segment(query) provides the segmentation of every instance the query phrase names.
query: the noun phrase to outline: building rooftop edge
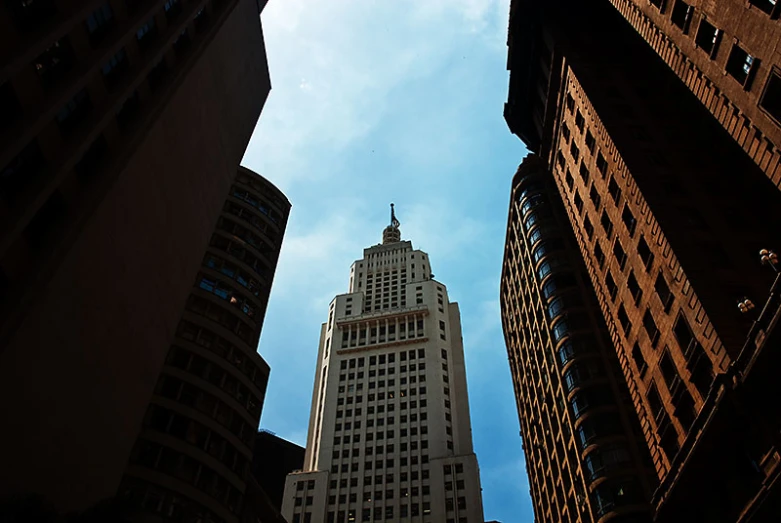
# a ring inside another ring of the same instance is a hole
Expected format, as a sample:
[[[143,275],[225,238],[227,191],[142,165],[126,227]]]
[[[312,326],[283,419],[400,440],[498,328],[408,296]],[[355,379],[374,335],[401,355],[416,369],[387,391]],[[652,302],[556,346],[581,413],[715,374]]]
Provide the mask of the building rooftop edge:
[[[290,208],[292,208],[292,204],[288,198],[283,191],[278,188],[274,183],[264,176],[249,168],[243,165],[239,165],[238,170],[243,173],[256,177],[266,184],[276,192],[278,196],[280,196],[288,206]]]

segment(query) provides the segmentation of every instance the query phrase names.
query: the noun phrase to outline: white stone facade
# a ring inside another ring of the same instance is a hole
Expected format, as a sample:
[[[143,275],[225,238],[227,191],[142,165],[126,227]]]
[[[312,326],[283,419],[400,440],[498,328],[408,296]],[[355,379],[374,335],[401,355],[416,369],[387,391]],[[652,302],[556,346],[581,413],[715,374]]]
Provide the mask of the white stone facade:
[[[364,257],[353,264],[350,277],[350,293],[337,296],[330,305],[328,321],[322,325],[304,469],[287,477],[282,513],[289,523],[320,523],[382,521],[447,523],[484,523],[478,466],[472,443],[459,308],[448,300],[446,287],[433,279],[427,254],[413,248],[411,242],[400,240],[396,219],[383,233],[384,243],[364,250]]]

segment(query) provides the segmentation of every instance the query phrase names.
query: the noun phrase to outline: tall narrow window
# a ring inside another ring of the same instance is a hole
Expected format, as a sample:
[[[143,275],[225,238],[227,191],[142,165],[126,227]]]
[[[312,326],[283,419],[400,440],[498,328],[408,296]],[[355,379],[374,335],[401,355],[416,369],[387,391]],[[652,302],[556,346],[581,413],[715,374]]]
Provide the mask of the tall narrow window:
[[[696,45],[702,49],[711,57],[715,56],[721,36],[722,32],[703,17],[697,30],[697,34],[695,39]]]
[[[639,241],[637,250],[646,268],[646,271],[650,269],[653,263],[654,256],[649,246],[645,240],[643,236],[641,236]]]
[[[684,34],[688,32],[693,12],[693,7],[682,0],[676,0],[671,16],[671,20],[673,24],[683,31]]]
[[[762,109],[767,113],[779,124],[781,124],[781,75],[777,69],[773,69],[770,73],[767,81],[759,104]]]
[[[647,364],[643,355],[642,350],[639,344],[636,341],[632,350],[632,357],[634,361],[639,373],[642,378],[647,370]]]
[[[605,210],[603,210],[600,220],[602,227],[605,232],[607,237],[610,238],[612,235],[613,228],[613,224]]]
[[[622,270],[624,269],[626,260],[626,254],[619,240],[616,238],[613,249],[613,253],[616,259],[619,268]]]
[[[589,196],[596,210],[599,210],[601,202],[601,197],[596,187],[595,183],[591,188]]]
[[[673,295],[666,280],[661,272],[657,276],[654,287],[656,292],[660,299],[663,305],[665,312],[668,312],[672,303],[673,299]]]
[[[605,280],[607,290],[611,300],[615,300],[617,293],[618,288],[616,283],[610,271],[608,271]]]
[[[766,13],[772,17],[777,17],[779,12],[779,5],[777,0],[749,0],[749,4],[753,5]]]
[[[745,89],[749,89],[751,80],[754,72],[758,64],[758,60],[741,47],[738,43],[734,43],[732,48],[726,66],[726,72],[741,84]]]
[[[619,200],[621,196],[621,190],[614,178],[611,178],[608,186],[608,190],[611,197],[617,206]]]
[[[601,174],[603,179],[607,172],[608,166],[607,161],[600,151],[597,156],[596,166],[598,170]]]
[[[622,220],[626,227],[631,238],[634,235],[636,227],[637,222],[628,204],[625,204],[622,213]]]
[[[632,325],[627,313],[622,303],[617,313],[617,318],[624,332],[625,336],[629,335],[631,331]]]
[[[643,319],[643,325],[649,337],[652,346],[656,346],[656,342],[657,343],[660,336],[660,332],[657,326],[650,309],[645,312]]]
[[[632,295],[633,296],[635,305],[639,305],[639,303],[642,297],[642,290],[633,272],[630,273],[627,279],[627,287]]]

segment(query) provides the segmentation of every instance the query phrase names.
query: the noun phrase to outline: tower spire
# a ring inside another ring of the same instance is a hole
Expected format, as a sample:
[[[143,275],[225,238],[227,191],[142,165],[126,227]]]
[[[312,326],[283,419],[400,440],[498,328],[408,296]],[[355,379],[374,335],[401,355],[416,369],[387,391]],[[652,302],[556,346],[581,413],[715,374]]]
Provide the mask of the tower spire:
[[[395,215],[395,207],[393,203],[390,204],[391,210],[391,220],[390,225],[397,228],[400,226],[400,222],[397,219]]]
[[[382,243],[385,244],[399,242],[401,237],[399,228],[400,224],[398,220],[395,215],[395,207],[393,203],[390,204],[391,210],[391,219],[390,224],[384,229],[383,234],[383,238]]]

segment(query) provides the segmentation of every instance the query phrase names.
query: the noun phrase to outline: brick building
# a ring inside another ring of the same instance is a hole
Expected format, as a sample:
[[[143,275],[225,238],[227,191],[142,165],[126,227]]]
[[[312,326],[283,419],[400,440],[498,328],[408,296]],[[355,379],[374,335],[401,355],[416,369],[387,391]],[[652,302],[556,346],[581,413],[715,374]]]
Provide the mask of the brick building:
[[[610,341],[607,329],[553,178],[541,158],[531,155],[522,162],[513,180],[501,286],[502,319],[519,415],[536,522],[650,521],[650,496],[656,485],[656,475],[620,370],[619,359]]]
[[[609,0],[615,7],[688,88],[775,184],[781,188],[781,62],[777,53],[781,37],[778,19],[780,5],[774,0]]]
[[[763,301],[772,282],[771,274],[760,270],[757,252],[780,237],[779,194],[753,159],[639,35],[605,2],[590,3],[512,1],[509,42],[510,93],[504,114],[512,131],[540,156],[553,175],[590,276],[662,487],[654,494],[657,503],[673,477],[684,467],[690,447],[701,437],[701,425],[695,423],[714,388],[714,376],[726,373],[742,351],[752,322],[738,312],[736,304],[746,296]],[[739,472],[720,478],[724,485],[737,489],[754,479],[746,466],[733,468]],[[761,462],[762,454],[758,448],[736,460]]]
[[[271,85],[258,13],[264,2],[249,0],[94,0],[77,2],[64,0],[8,1],[0,9],[0,360],[0,409],[9,427],[0,438],[1,495],[38,491],[63,510],[79,510],[115,492],[206,248]]]

